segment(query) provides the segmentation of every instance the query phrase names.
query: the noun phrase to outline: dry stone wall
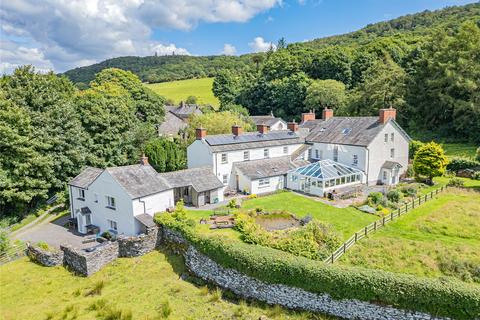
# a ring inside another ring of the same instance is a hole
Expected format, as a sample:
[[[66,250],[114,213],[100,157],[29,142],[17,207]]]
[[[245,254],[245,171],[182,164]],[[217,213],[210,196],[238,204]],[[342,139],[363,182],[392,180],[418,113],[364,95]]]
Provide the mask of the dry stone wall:
[[[61,249],[64,253],[64,265],[70,270],[76,274],[83,276],[88,276],[100,270],[104,266],[117,258],[119,254],[119,244],[116,242],[106,242],[97,246],[95,250],[91,252],[87,252],[84,250],[79,250],[69,246],[61,246]]]
[[[119,247],[119,257],[134,257],[141,256],[147,253],[153,251],[157,247],[158,237],[158,227],[154,227],[148,229],[146,233],[138,236],[128,237],[124,236],[120,236],[117,240]]]
[[[33,261],[41,265],[49,267],[58,266],[63,265],[64,255],[63,251],[56,250],[50,251],[44,250],[36,246],[31,246],[33,245],[28,244],[26,249],[26,255]]]

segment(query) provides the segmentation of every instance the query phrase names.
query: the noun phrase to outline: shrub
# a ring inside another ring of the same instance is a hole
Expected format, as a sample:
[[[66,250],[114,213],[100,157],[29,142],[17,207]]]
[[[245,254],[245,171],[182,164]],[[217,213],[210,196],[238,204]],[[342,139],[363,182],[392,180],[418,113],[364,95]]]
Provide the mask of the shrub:
[[[413,163],[415,173],[420,176],[426,176],[429,183],[433,183],[433,177],[442,176],[445,172],[448,161],[447,157],[445,156],[443,148],[438,144],[434,142],[431,142],[424,145],[418,149],[415,155]]]
[[[423,142],[416,140],[412,140],[409,145],[409,159],[413,159],[418,149],[420,149],[424,144]]]
[[[465,183],[463,182],[465,181],[459,178],[453,178],[449,180],[447,184],[448,186],[459,187],[463,187]]]
[[[172,311],[172,309],[170,305],[170,303],[168,299],[166,299],[160,306],[159,314],[161,317],[166,319],[167,318],[171,315]]]
[[[100,281],[95,282],[94,287],[89,290],[85,293],[85,296],[88,296],[101,295],[103,289],[105,285],[105,282],[102,280],[98,280]]]
[[[455,172],[457,172],[461,170],[479,168],[480,166],[480,162],[468,158],[462,157],[455,157],[449,162],[447,166],[447,170]]]
[[[377,211],[381,211],[385,208],[380,204],[379,204],[376,209]]]
[[[257,195],[255,194],[250,194],[250,196],[249,194],[247,198],[249,199],[253,199],[257,198]]]
[[[392,202],[397,203],[401,201],[403,197],[403,195],[400,191],[396,190],[392,190],[387,193],[387,199]]]
[[[480,147],[478,147],[476,151],[476,161],[480,162]]]
[[[10,241],[8,235],[9,233],[7,229],[0,225],[0,254],[7,252],[10,246]]]
[[[218,287],[211,293],[209,301],[212,302],[217,302],[221,300],[222,298],[222,291]]]
[[[321,294],[329,294],[335,299],[357,299],[363,301],[374,301],[404,309],[430,313],[435,316],[441,316],[462,319],[473,319],[480,313],[480,287],[454,280],[426,278],[403,274],[398,274],[380,270],[332,265],[293,255],[279,250],[257,245],[251,245],[232,239],[216,236],[206,236],[196,233],[194,228],[172,219],[165,223],[166,218],[160,215],[155,217],[156,221],[172,229],[183,233],[184,237],[202,253],[206,255],[224,267],[234,269],[244,274],[272,284],[281,284],[300,288],[310,292]]]
[[[405,172],[406,177],[410,178],[415,176],[415,172],[413,166],[414,165],[409,164],[407,167],[406,174]]]
[[[236,208],[236,203],[237,205],[236,199],[232,199],[228,202],[227,207],[232,209]]]
[[[401,188],[401,192],[406,196],[412,197],[416,196],[417,192],[417,187],[414,185],[408,185]]]
[[[382,201],[384,196],[383,195],[381,192],[371,192],[368,196],[368,200],[370,200],[374,205],[378,205]]]
[[[106,239],[110,241],[111,239],[112,241],[113,237],[111,233],[107,231],[106,231],[102,233],[101,236]]]
[[[476,171],[472,176],[472,179],[476,180],[480,180],[480,171]]]

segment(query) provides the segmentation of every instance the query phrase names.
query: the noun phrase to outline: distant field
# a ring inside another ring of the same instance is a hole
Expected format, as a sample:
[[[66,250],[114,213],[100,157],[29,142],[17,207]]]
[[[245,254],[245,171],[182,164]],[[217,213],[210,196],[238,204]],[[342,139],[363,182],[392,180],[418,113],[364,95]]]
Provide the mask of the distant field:
[[[442,143],[442,145],[445,151],[446,155],[450,157],[457,156],[471,157],[471,158],[475,157],[477,147],[475,144],[471,143]]]
[[[181,100],[185,100],[189,96],[197,96],[199,104],[210,104],[214,106],[218,106],[219,102],[212,92],[213,78],[203,78],[199,79],[192,79],[160,83],[150,84],[145,84],[157,93],[168,99],[172,99],[175,103],[179,103]]]
[[[383,229],[361,241],[339,260],[339,264],[360,266],[369,268],[382,269],[395,272],[408,273],[421,276],[453,276],[469,282],[473,281],[480,284],[480,273],[478,269],[480,262],[480,232],[480,195],[479,191],[450,189],[437,198],[428,202],[388,225]]]
[[[26,258],[0,266],[0,318],[5,320],[22,319],[42,320],[71,319],[117,319],[121,320],[138,319],[258,319],[264,314],[270,319],[328,319],[321,316],[310,318],[309,313],[290,311],[277,307],[271,307],[255,303],[235,302],[221,297],[221,291],[197,286],[179,277],[185,272],[183,261],[179,256],[167,255],[156,251],[139,258],[123,258],[117,260],[89,278],[74,276],[62,267],[43,267],[28,261]]]

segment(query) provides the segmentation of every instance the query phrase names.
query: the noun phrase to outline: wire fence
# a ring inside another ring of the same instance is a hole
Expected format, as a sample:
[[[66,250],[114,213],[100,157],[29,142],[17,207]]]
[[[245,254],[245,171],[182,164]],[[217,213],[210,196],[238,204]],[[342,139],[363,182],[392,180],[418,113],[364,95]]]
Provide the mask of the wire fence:
[[[15,244],[8,247],[6,251],[6,252],[0,254],[0,265],[2,265],[8,262],[16,260],[24,256],[25,256],[25,252],[26,246],[24,243],[18,243],[20,244]]]
[[[439,193],[445,190],[446,186],[441,187],[426,194],[416,198],[394,211],[380,219],[368,225],[354,234],[347,240],[323,262],[329,263],[333,263],[346,253],[346,251],[354,245],[360,240],[364,238],[368,235],[375,232],[385,226],[386,224],[403,215],[421,204],[426,202],[431,199]]]

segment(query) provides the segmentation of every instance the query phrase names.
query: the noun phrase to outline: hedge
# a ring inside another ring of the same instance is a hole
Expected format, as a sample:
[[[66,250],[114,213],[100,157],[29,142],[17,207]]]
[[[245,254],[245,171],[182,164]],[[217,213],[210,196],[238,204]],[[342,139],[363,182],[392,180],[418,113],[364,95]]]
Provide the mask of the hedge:
[[[442,278],[438,279],[422,278],[404,274],[400,274],[374,269],[367,269],[356,267],[345,267],[327,264],[294,255],[281,251],[257,245],[251,245],[231,239],[196,234],[195,229],[177,221],[158,219],[159,223],[183,233],[186,239],[200,251],[224,267],[234,269],[247,275],[271,284],[282,284],[303,289],[310,292],[322,294],[326,293],[337,299],[356,299],[369,302],[392,305],[399,308],[429,313],[431,315],[448,317],[456,319],[474,319],[480,317],[480,286],[464,283],[458,280]]]
[[[456,157],[451,160],[447,165],[447,170],[454,172],[456,172],[460,170],[480,168],[480,162],[467,158],[460,157]]]

